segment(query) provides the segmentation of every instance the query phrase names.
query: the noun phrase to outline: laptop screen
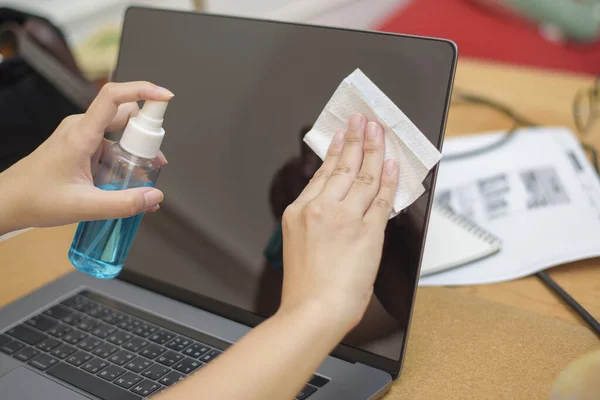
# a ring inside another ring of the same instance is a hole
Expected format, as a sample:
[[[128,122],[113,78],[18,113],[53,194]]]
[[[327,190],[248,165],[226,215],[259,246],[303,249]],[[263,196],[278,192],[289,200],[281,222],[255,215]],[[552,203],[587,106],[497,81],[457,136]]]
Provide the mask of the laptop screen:
[[[145,286],[154,281],[153,289],[251,325],[274,313],[279,303],[283,274],[280,221],[284,208],[297,197],[321,162],[301,140],[341,81],[358,67],[404,111],[436,147],[440,148],[454,69],[456,52],[454,46],[444,41],[225,17],[133,8],[127,13],[116,75],[117,81],[149,80],[172,90],[176,94],[166,113],[163,149],[170,163],[164,167],[156,185],[165,192],[165,201],[159,213],[145,216],[125,266],[123,278]],[[388,223],[382,263],[371,302],[363,321],[342,341],[346,347],[397,362],[401,358],[421,258],[434,173],[424,183],[428,190],[417,202]]]

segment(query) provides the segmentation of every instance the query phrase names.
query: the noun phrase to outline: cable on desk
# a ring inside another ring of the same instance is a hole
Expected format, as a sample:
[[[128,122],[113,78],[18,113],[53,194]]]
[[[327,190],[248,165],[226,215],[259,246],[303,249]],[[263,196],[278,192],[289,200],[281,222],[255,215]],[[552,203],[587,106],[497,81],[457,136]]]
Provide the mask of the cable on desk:
[[[582,306],[563,289],[550,277],[546,271],[539,271],[536,275],[545,285],[553,291],[583,319],[597,336],[600,338],[600,323]]]
[[[475,149],[455,154],[448,155],[443,157],[441,161],[453,161],[481,155],[494,150],[506,144],[512,139],[519,128],[529,126],[536,126],[538,125],[525,118],[517,114],[508,107],[493,100],[481,96],[455,91],[453,103],[457,100],[465,105],[470,104],[483,105],[495,109],[513,120],[513,127],[506,132],[503,136],[494,143]],[[549,276],[546,271],[541,271],[535,274],[545,285],[553,291],[574,311],[582,318],[600,339],[600,323],[580,304]],[[590,154],[592,165],[600,176],[600,171],[597,151],[591,146],[582,142],[582,147]],[[600,77],[597,83],[597,87],[600,82]]]

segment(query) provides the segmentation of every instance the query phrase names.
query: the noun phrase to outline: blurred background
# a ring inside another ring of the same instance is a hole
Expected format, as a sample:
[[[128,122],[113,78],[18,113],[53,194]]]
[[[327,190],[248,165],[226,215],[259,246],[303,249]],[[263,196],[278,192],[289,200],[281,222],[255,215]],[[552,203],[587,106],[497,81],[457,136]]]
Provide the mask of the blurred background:
[[[328,25],[450,38],[458,44],[461,56],[591,74],[600,73],[600,44],[598,38],[600,15],[600,0],[252,0],[100,0],[92,1],[70,0],[3,0],[2,5],[46,17],[62,30],[83,73],[91,81],[108,77],[116,59],[121,20],[128,5],[142,5],[183,10],[200,10],[209,12]]]

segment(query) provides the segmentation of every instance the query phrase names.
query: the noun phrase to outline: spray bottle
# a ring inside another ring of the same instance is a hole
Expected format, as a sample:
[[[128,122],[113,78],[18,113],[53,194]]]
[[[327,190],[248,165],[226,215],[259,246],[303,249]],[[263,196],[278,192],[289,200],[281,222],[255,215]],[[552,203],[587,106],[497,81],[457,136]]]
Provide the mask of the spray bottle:
[[[121,190],[143,186],[154,187],[160,171],[160,164],[157,158],[165,132],[162,127],[163,119],[168,103],[161,101],[146,101],[137,116],[130,119],[119,142],[112,145],[104,156],[94,182],[97,187],[106,190]],[[71,263],[81,271],[98,278],[108,279],[116,277],[121,271],[143,216],[143,213],[131,217],[119,219],[81,222],[77,229],[68,256]]]

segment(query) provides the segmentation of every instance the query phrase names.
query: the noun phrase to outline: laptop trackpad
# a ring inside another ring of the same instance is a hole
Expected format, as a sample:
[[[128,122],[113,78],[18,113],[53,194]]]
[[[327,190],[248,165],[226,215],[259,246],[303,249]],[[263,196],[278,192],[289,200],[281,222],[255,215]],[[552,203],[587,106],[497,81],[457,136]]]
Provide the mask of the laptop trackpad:
[[[0,391],[2,399],[11,400],[35,399],[62,400],[89,400],[89,398],[69,389],[26,368],[20,367],[13,370],[0,378]]]

